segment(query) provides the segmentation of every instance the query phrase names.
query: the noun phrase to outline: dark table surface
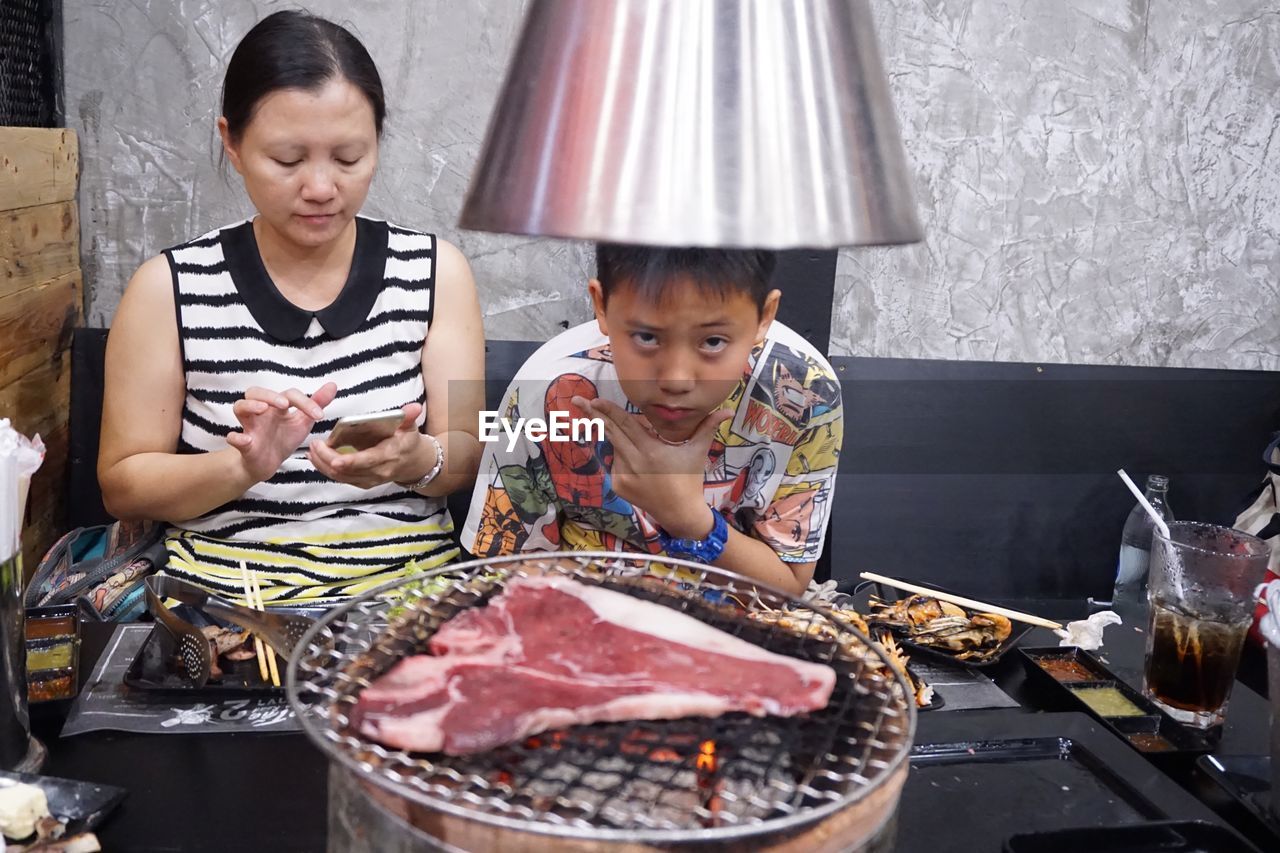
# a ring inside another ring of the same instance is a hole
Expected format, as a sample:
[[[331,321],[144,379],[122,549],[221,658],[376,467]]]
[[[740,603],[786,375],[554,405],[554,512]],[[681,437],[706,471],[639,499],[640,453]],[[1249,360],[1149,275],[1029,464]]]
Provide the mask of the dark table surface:
[[[119,732],[92,732],[63,739],[57,736],[68,709],[67,702],[32,707],[33,733],[45,743],[50,755],[42,774],[124,787],[129,793],[123,802],[96,831],[105,851],[324,851],[327,811],[327,762],[302,734],[138,734]],[[115,625],[82,624],[81,677],[86,678],[110,637]]]
[[[120,786],[130,791],[124,802],[96,831],[106,851],[317,851],[325,848],[327,812],[327,765],[320,752],[301,734],[148,735],[97,731],[64,739],[57,736],[67,710],[65,702],[33,707],[33,730],[50,750],[44,774]],[[920,715],[916,744],[952,739],[961,731],[974,738],[992,735],[1041,709],[1040,699],[1014,654],[987,673],[1023,707],[996,711],[937,711]],[[1188,759],[1156,765],[1157,772],[1167,775],[1264,850],[1275,849],[1276,840]],[[1269,704],[1265,698],[1239,682],[1234,690],[1217,755],[1264,754],[1268,748]],[[1107,628],[1104,654],[1112,669],[1132,684],[1140,686],[1144,635],[1124,625]],[[110,636],[113,626],[84,624],[81,673],[88,674]],[[1078,602],[1023,602],[1009,604],[1057,619],[1082,618],[1083,605]],[[1001,838],[969,838],[956,847],[945,844],[920,845],[921,853],[946,849],[1001,850]],[[1058,645],[1056,636],[1036,628],[1021,641],[1023,646]],[[900,833],[899,851],[916,851],[908,833]],[[913,817],[901,813],[900,825]]]
[[[1220,738],[1212,754],[1216,756],[1266,755],[1270,750],[1270,702],[1260,691],[1266,691],[1265,657],[1258,649],[1247,649],[1241,677],[1232,689],[1225,722],[1220,731]],[[1280,840],[1248,810],[1226,792],[1197,765],[1194,757],[1179,757],[1172,760],[1157,760],[1160,769],[1211,808],[1226,823],[1247,837],[1263,851],[1280,850]],[[1127,625],[1107,627],[1104,648],[1098,652],[1114,672],[1132,686],[1141,689],[1146,637],[1144,632]],[[994,680],[1011,696],[1022,704],[1022,711],[1037,709],[1040,698],[1033,684],[1028,686],[1023,665],[1002,667]],[[1077,603],[1047,602],[1038,610],[1056,619],[1083,618]],[[1048,630],[1035,628],[1024,637],[1020,646],[1057,646],[1059,639]]]

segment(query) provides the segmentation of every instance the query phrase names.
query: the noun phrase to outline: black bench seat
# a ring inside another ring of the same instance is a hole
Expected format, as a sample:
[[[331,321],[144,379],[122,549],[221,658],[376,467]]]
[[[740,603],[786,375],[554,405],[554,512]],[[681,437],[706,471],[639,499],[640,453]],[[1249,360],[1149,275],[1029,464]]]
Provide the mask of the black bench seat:
[[[841,378],[845,404],[845,434],[827,550],[819,565],[819,576],[850,582],[865,570],[938,584],[990,599],[1075,598],[1109,595],[1123,522],[1134,502],[1114,472],[1122,466],[1139,482],[1151,471],[1171,476],[1170,501],[1176,517],[1229,524],[1262,476],[1261,451],[1280,422],[1280,372],[836,357],[831,360]],[[74,334],[69,475],[71,525],[78,526],[106,520],[95,474],[106,329],[78,329]],[[487,406],[494,409],[514,373],[539,344],[526,341],[492,341],[487,344]],[[458,492],[448,502],[460,524],[470,496]]]

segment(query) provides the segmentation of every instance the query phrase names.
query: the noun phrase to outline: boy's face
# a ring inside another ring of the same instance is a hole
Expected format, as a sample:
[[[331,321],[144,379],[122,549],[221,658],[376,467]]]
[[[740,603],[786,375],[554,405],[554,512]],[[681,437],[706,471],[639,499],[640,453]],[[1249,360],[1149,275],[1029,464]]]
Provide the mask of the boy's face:
[[[753,346],[761,341],[774,318],[780,294],[771,290],[761,311],[746,294],[732,293],[723,297],[704,293],[693,280],[675,280],[667,286],[659,303],[639,297],[625,282],[613,288],[606,306],[599,281],[592,278],[589,288],[600,329],[609,338],[619,384],[629,400],[641,411],[661,437],[669,441],[683,441],[691,435],[701,419],[721,405],[742,378]]]

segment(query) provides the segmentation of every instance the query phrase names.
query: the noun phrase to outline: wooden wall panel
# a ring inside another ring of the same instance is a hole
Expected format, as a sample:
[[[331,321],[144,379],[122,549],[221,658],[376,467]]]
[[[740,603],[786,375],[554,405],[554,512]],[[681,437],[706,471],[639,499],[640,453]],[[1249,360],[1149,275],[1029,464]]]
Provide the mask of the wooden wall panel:
[[[75,200],[78,172],[78,144],[75,134],[68,130],[0,127],[0,416],[9,418],[17,430],[29,436],[39,432],[46,447],[46,459],[30,485],[22,542],[27,571],[33,571],[40,556],[66,529],[71,331],[82,322],[83,286],[79,264],[79,225]]]
[[[33,479],[30,488],[22,537],[22,547],[25,574],[29,578],[47,549],[68,529],[67,514],[67,466],[69,439],[68,424],[64,423],[48,434],[40,433],[46,446],[46,461]]]
[[[31,483],[22,540],[27,572],[33,570],[39,557],[66,528],[66,473],[68,442],[70,362],[69,352],[56,362],[46,363],[0,389],[0,412],[9,417],[17,430],[28,436],[40,435],[46,446],[45,461]]]
[[[61,277],[0,298],[0,387],[14,382],[31,371],[62,357],[68,351],[72,330],[80,324],[83,303],[81,273],[77,270]]]
[[[75,200],[78,172],[78,142],[73,130],[0,127],[0,211]]]
[[[78,244],[79,226],[75,203],[70,201],[8,211],[0,215],[0,298],[46,281],[64,276],[79,269]]]

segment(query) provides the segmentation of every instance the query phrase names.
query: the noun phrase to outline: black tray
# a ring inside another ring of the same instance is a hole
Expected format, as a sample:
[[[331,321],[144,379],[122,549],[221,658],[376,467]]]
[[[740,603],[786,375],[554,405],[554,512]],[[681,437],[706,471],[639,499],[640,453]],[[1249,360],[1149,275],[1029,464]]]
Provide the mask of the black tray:
[[[935,660],[968,667],[983,668],[994,666],[1004,657],[1033,626],[1013,621],[1011,634],[996,650],[992,656],[980,661],[958,659],[957,653],[914,643],[902,633],[894,632],[895,640],[911,654],[917,654]],[[913,594],[875,582],[867,581],[855,587],[855,595],[866,590],[873,590],[877,598],[887,602],[893,602]],[[968,597],[964,593],[938,586],[931,587],[939,592]],[[980,612],[969,608],[963,608],[967,613]]]
[[[1196,765],[1236,800],[1267,830],[1278,840],[1276,849],[1280,849],[1280,820],[1270,813],[1271,783],[1270,757],[1265,755],[1209,756],[1199,758]]]
[[[88,831],[98,825],[109,812],[117,806],[126,795],[125,789],[118,787],[45,776],[35,774],[0,771],[0,787],[21,783],[35,785],[44,791],[50,812],[54,817],[65,822],[67,836]]]
[[[1215,748],[1215,739],[1176,721],[1148,698],[1111,671],[1097,656],[1075,646],[1022,648],[1018,651],[1028,672],[1028,680],[1041,694],[1050,708],[1085,712],[1139,751],[1151,757],[1209,753]],[[1077,695],[1077,689],[1114,688],[1143,712],[1141,716],[1102,716]],[[1092,674],[1093,678],[1060,682],[1039,663],[1047,660],[1064,661],[1077,665]]]
[[[898,823],[898,853],[967,853],[999,849],[1004,839],[1016,834],[1073,828],[1144,824],[1154,821],[1189,820],[1223,824],[1213,812],[1154,765],[1084,713],[1011,714],[1004,710],[980,710],[919,716],[909,777],[903,790]]]
[[[157,623],[146,638],[125,673],[124,684],[139,690],[174,693],[205,693],[221,695],[277,695],[283,693],[283,687],[276,687],[268,680],[263,681],[256,658],[229,663],[224,657],[218,662],[224,676],[218,681],[211,680],[202,687],[198,687],[181,672],[167,652],[168,646],[166,630]],[[214,624],[214,620],[200,612],[185,605],[179,605],[172,609],[179,617],[196,625]],[[278,658],[278,667],[282,677],[285,667],[284,658]]]
[[[1257,849],[1232,830],[1216,824],[1194,821],[1169,821],[1135,825],[1068,829],[1038,833],[1025,833],[1012,836],[1004,842],[1005,853],[1112,853],[1258,853]]]

